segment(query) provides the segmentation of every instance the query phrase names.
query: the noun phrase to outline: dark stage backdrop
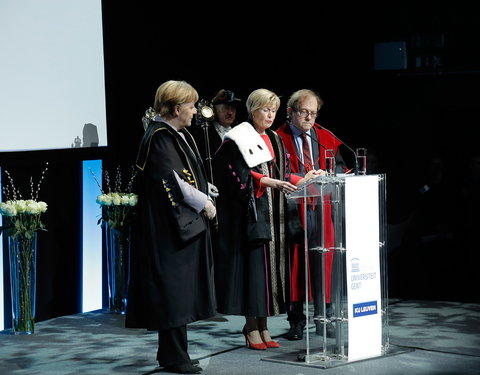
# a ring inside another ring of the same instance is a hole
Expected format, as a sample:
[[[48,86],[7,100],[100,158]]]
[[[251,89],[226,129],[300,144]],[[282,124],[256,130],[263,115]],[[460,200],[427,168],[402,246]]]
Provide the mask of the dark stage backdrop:
[[[39,259],[38,283],[42,290],[37,299],[38,321],[78,311],[80,283],[80,205],[74,203],[78,197],[80,165],[83,159],[102,158],[106,168],[133,165],[143,131],[141,118],[147,108],[152,106],[156,88],[168,79],[186,80],[198,90],[201,98],[210,99],[219,88],[229,88],[245,101],[250,92],[260,87],[269,88],[281,96],[282,103],[275,127],[285,119],[285,103],[292,92],[301,88],[312,88],[326,101],[317,121],[332,130],[352,148],[364,146],[369,149],[370,173],[387,173],[387,203],[389,227],[393,232],[388,246],[391,297],[460,300],[478,300],[478,295],[471,295],[465,285],[472,282],[474,269],[478,263],[473,236],[477,227],[478,198],[471,193],[478,187],[478,149],[473,133],[480,112],[478,90],[480,79],[478,14],[468,7],[457,4],[443,6],[430,1],[410,6],[406,3],[391,5],[351,5],[344,7],[336,1],[321,2],[318,10],[291,7],[280,11],[283,17],[275,17],[276,8],[237,4],[212,15],[205,5],[185,8],[154,1],[135,5],[104,1],[103,6],[105,73],[108,136],[108,147],[104,150],[63,153],[38,153],[0,154],[0,165],[21,174],[31,175],[42,169],[44,160],[49,160],[51,165],[41,197],[51,202],[47,218],[49,232],[41,237],[48,252]],[[374,70],[374,47],[376,42],[405,41],[408,55],[408,68],[397,70]],[[429,190],[423,194],[419,189],[426,185]]]

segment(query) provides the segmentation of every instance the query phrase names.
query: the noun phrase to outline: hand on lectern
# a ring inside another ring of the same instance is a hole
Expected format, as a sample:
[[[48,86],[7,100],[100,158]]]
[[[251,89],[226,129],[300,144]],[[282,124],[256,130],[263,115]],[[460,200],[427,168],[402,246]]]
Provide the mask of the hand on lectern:
[[[322,176],[325,175],[325,171],[320,169],[316,170],[314,169],[310,171],[304,176],[304,177],[306,181],[307,181],[318,176]]]
[[[300,186],[304,184],[310,180],[310,179],[315,178],[319,176],[323,176],[326,174],[324,170],[319,169],[317,170],[312,170],[307,173],[302,179],[297,182],[296,186]]]

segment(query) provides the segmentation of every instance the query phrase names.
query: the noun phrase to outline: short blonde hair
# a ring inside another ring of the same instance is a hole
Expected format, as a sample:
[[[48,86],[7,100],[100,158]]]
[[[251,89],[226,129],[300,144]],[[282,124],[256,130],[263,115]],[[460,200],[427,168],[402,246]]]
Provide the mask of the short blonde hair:
[[[156,92],[153,110],[162,117],[168,117],[173,115],[175,106],[185,103],[193,102],[197,102],[199,98],[197,91],[188,83],[184,81],[178,81],[170,80],[160,85]]]
[[[247,112],[250,119],[253,112],[261,108],[274,105],[278,111],[278,109],[280,106],[280,98],[273,92],[269,90],[265,89],[257,89],[251,93],[247,99],[246,104]]]

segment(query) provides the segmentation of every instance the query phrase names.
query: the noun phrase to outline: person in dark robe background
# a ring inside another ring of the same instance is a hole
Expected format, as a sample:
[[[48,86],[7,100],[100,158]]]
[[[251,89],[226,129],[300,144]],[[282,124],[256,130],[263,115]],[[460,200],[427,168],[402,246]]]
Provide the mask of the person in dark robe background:
[[[288,158],[280,137],[270,129],[280,104],[279,96],[266,89],[257,89],[250,94],[246,103],[248,115],[252,123],[244,122],[236,126],[226,134],[222,144],[214,157],[214,168],[218,176],[217,183],[220,194],[217,199],[218,217],[218,240],[215,256],[215,277],[219,312],[231,315],[241,315],[246,317],[246,323],[243,329],[247,347],[260,350],[279,347],[278,343],[272,340],[268,330],[267,317],[286,313],[286,248],[287,224],[289,207],[283,194],[294,192],[297,186],[318,173],[314,170],[305,178],[290,175]],[[292,217],[297,218],[296,212]]]
[[[198,99],[198,93],[191,85],[183,81],[167,81],[160,86],[156,93],[154,107],[138,152],[137,167],[143,172],[139,194],[140,219],[135,228],[132,255],[131,278],[126,317],[126,327],[158,331],[158,342],[157,361],[167,371],[179,373],[199,373],[203,370],[189,357],[186,324],[209,317],[216,315],[216,301],[214,288],[213,259],[208,221],[216,216],[216,209],[208,195],[208,184],[202,162],[193,138],[186,129],[190,125],[196,110],[195,103]]]
[[[241,100],[235,96],[234,92],[230,90],[220,89],[215,95],[211,101],[211,105],[213,110],[214,116],[211,120],[207,122],[206,127],[202,124],[198,124],[191,129],[191,133],[196,141],[201,157],[208,172],[209,165],[213,156],[222,143],[224,135],[236,125],[237,108]],[[214,171],[211,171],[213,175],[213,181],[209,181],[215,185]],[[210,173],[207,172],[207,177],[210,177]],[[208,150],[207,148],[208,141]]]
[[[191,127],[190,132],[194,138],[198,147],[201,156],[207,173],[207,178],[210,183],[215,186],[216,182],[216,172],[213,168],[212,163],[213,156],[220,146],[223,140],[224,135],[236,125],[237,108],[241,100],[235,96],[233,91],[224,89],[220,89],[215,95],[211,101],[211,105],[213,110],[213,118],[209,121],[202,115],[197,115],[196,125]],[[211,233],[213,246],[217,243],[216,234],[217,236],[217,224],[215,221],[211,227],[212,229]]]

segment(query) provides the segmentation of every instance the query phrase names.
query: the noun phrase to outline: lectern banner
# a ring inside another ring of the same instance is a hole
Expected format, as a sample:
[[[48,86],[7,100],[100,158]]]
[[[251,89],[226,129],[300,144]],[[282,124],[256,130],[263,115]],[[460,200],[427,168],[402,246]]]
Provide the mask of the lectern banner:
[[[354,176],[345,179],[345,217],[346,239],[346,264],[348,307],[348,360],[352,361],[381,355],[382,337],[381,294],[381,285],[379,243],[379,178],[376,174],[371,176]]]

